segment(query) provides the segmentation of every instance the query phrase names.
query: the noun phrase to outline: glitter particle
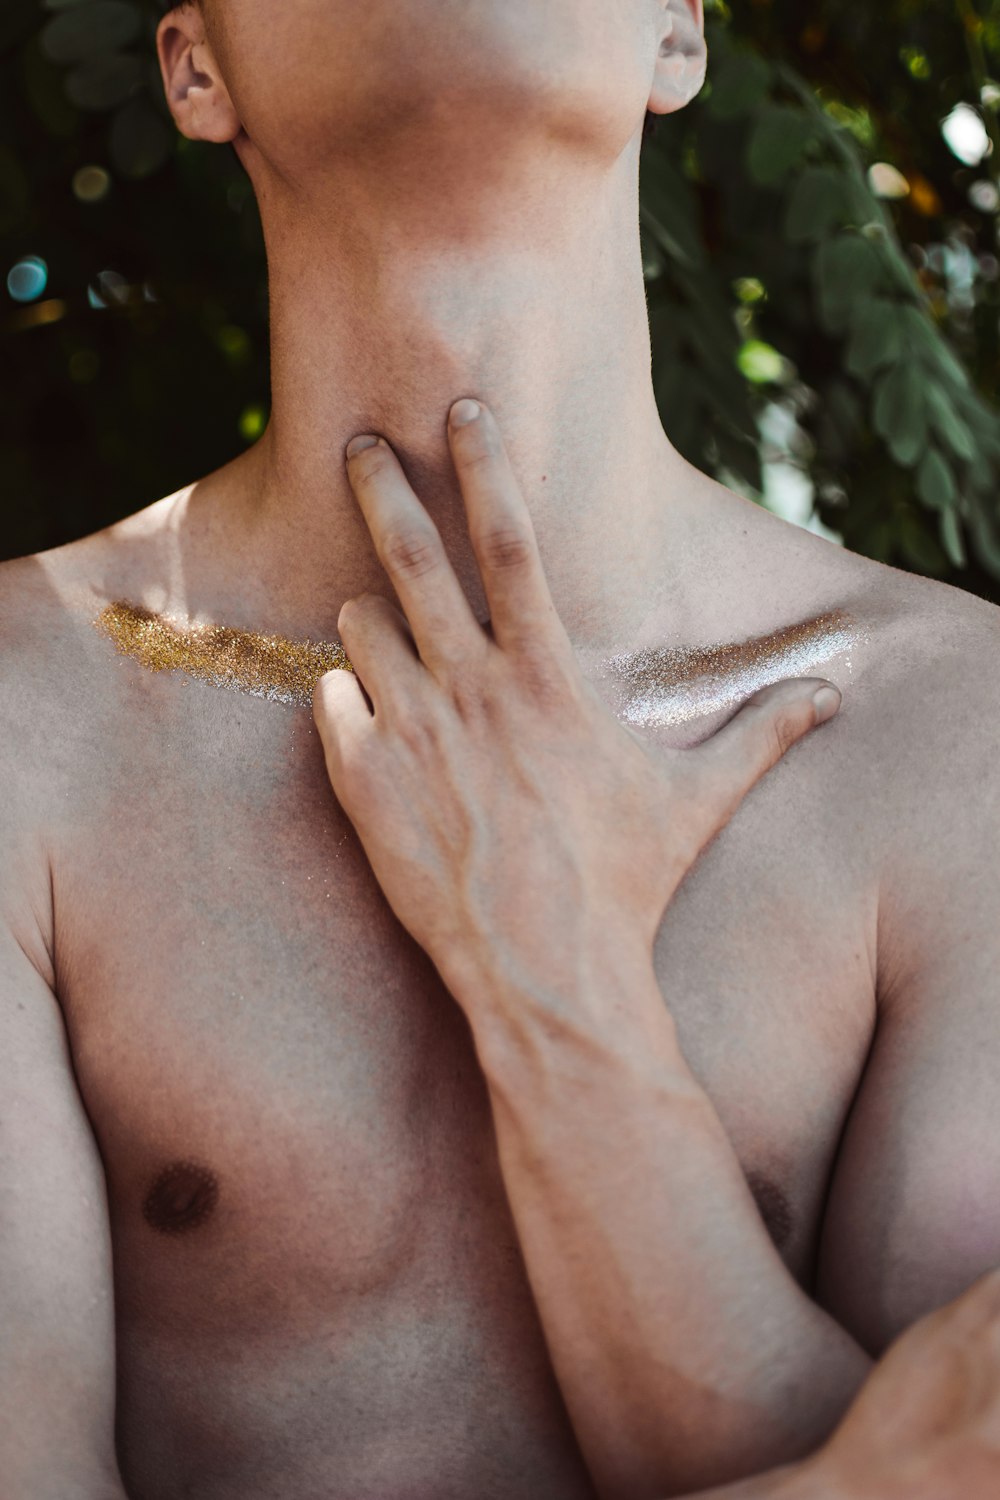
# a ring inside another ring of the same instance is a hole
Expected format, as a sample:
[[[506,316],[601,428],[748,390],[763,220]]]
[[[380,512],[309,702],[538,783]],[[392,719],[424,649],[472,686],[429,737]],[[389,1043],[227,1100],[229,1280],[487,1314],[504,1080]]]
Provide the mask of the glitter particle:
[[[93,622],[98,631],[112,641],[120,655],[133,658],[149,671],[178,671],[209,684],[286,705],[310,707],[315,684],[330,670],[353,670],[340,643],[290,640],[281,636],[245,631],[211,624],[193,625],[121,601],[107,605]]]
[[[624,688],[625,700],[620,717],[639,728],[658,729],[682,725],[700,717],[739,705],[764,687],[787,678],[812,675],[818,665],[855,648],[867,635],[845,610],[833,610],[812,619],[745,642],[693,648],[653,648],[617,655],[604,664],[608,674]]]

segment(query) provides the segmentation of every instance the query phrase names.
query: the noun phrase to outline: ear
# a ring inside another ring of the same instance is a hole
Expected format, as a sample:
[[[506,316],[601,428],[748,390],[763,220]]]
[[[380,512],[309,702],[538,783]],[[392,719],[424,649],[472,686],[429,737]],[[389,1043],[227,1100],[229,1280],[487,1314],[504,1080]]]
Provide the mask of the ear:
[[[157,29],[157,50],[167,101],[178,130],[188,138],[220,143],[234,141],[241,131],[241,124],[205,34],[204,20],[199,5],[186,0],[163,17]]]
[[[658,0],[663,12],[659,20],[660,44],[648,106],[649,111],[656,114],[668,114],[683,108],[699,93],[704,84],[707,66],[707,50],[704,35],[704,0]]]

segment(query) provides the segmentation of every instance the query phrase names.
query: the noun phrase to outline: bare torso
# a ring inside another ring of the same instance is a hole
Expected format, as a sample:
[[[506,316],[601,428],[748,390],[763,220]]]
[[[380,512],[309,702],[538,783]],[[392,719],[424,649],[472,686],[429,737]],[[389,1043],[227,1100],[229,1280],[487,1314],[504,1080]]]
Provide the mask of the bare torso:
[[[116,653],[89,625],[104,603],[136,594],[132,553],[111,534],[8,572],[7,603],[26,666],[59,687],[41,697],[31,732],[38,751],[30,791],[51,863],[55,976],[79,1087],[105,1167],[113,1236],[118,1358],[118,1452],[132,1500],[523,1500],[583,1500],[592,1493],[551,1372],[502,1188],[486,1095],[464,1020],[425,959],[392,919],[330,790],[310,712],[223,691],[175,673],[152,674]],[[878,699],[903,671],[929,587],[761,519],[771,570],[744,621],[733,606],[731,641],[847,607],[868,637],[854,661],[818,667],[846,689],[842,718],[790,754],[752,794],[689,876],[663,922],[656,965],[691,1064],[712,1095],[771,1230],[795,1276],[811,1288],[827,1184],[876,1024],[876,917],[883,830],[879,812]],[[706,720],[687,731],[687,742],[714,727]]]

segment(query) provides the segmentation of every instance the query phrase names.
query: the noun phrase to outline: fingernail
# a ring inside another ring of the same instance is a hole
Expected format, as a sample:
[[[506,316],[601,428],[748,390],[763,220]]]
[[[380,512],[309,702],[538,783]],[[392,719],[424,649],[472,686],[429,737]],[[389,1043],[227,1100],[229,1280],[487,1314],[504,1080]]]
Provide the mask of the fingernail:
[[[469,424],[479,417],[481,410],[480,403],[470,399],[464,398],[453,405],[450,414],[450,423],[453,428],[459,428]]]
[[[839,708],[842,700],[840,694],[834,687],[822,687],[813,696],[813,702],[815,706],[817,723],[822,723],[832,718]]]
[[[349,460],[354,457],[362,451],[378,444],[380,440],[375,436],[369,434],[356,436],[349,443],[346,450],[346,456]]]

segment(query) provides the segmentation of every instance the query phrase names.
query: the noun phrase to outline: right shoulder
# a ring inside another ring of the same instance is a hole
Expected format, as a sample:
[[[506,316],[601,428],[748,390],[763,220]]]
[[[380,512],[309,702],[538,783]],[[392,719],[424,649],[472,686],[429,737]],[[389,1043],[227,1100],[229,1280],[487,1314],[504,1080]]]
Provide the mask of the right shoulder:
[[[13,931],[41,971],[48,942],[41,939],[52,923],[52,875],[113,770],[117,729],[120,725],[121,674],[108,670],[108,644],[93,625],[109,601],[129,595],[138,582],[171,575],[173,559],[168,555],[170,504],[172,496],[104,530],[56,548],[0,564],[0,924]]]
[[[0,712],[23,710],[26,731],[29,719],[45,719],[46,704],[71,705],[78,716],[92,694],[96,643],[93,623],[108,601],[140,593],[176,572],[176,516],[190,491],[180,491],[134,513],[108,527],[77,540],[32,555],[0,563]]]
[[[4,971],[22,955],[28,957],[36,971],[52,984],[52,910],[48,831],[52,820],[52,756],[57,754],[59,675],[52,658],[58,654],[59,612],[35,557],[0,563],[0,969]]]
[[[53,732],[54,718],[75,695],[73,689],[84,669],[85,641],[81,628],[85,591],[74,584],[73,573],[58,556],[68,548],[57,552],[43,553],[0,563],[0,751],[6,776],[29,767]]]
[[[107,698],[109,674],[101,671],[101,643],[93,624],[134,556],[136,524],[156,506],[117,525],[56,548],[0,563],[0,817],[9,823],[13,806],[35,811],[43,801],[65,796],[84,747],[92,742],[110,707]]]

